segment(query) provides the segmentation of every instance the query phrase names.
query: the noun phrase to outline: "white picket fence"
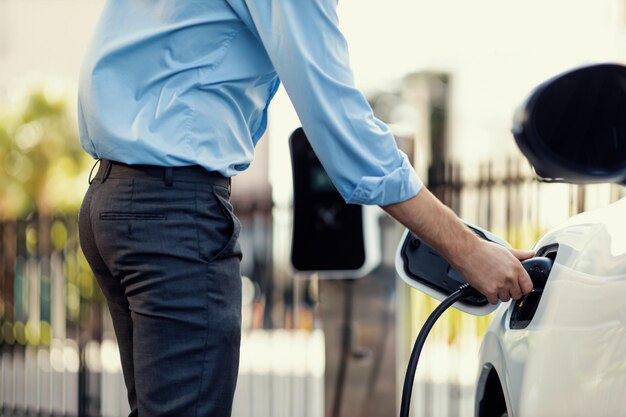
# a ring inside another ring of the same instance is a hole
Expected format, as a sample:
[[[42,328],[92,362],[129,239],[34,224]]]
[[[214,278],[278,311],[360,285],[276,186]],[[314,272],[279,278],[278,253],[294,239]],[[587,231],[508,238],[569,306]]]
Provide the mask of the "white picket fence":
[[[240,373],[234,401],[233,417],[324,417],[324,380],[325,358],[324,335],[320,329],[312,332],[296,331],[274,330],[272,331],[254,331],[247,335],[242,342]]]
[[[233,417],[322,417],[324,413],[324,371],[325,357],[324,336],[322,331],[253,330],[243,335],[239,379],[234,401]],[[12,415],[12,410],[38,412],[42,415],[49,415],[73,417],[79,414],[79,352],[75,341],[57,341],[48,349],[29,347],[24,349],[4,350],[0,359],[0,404],[6,416]],[[117,347],[114,341],[106,340],[101,343],[89,342],[84,351],[85,364],[90,371],[86,374],[92,387],[99,387],[99,392],[90,392],[92,405],[87,413],[104,417],[126,417],[129,412]],[[94,404],[98,409],[93,411]]]
[[[2,408],[6,416],[12,416],[11,411],[16,410],[23,412],[41,411],[52,415],[69,416],[74,416],[78,415],[79,367],[79,358],[77,346],[73,341],[69,340],[64,343],[57,341],[48,349],[39,349],[29,346],[24,349],[17,348],[10,351],[4,348],[0,362],[1,381],[0,392]]]

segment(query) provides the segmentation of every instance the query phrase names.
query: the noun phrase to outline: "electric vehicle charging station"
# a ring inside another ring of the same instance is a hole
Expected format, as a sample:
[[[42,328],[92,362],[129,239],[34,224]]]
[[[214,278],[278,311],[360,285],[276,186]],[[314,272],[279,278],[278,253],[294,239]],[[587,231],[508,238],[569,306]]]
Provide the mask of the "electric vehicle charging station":
[[[335,188],[312,148],[302,128],[293,131],[289,141],[291,155],[294,189],[292,250],[291,251],[291,264],[298,277],[307,277],[314,274],[323,279],[356,279],[364,277],[380,264],[381,260],[379,216],[381,212],[379,207],[347,204]]]
[[[315,153],[302,128],[298,128],[289,137],[294,191],[292,240],[290,261],[294,277],[298,280],[316,279],[333,280],[343,280],[345,284],[343,288],[344,293],[339,356],[332,403],[331,416],[340,416],[349,358],[352,354],[353,325],[355,282],[373,272],[382,262],[380,216],[382,211],[379,207],[347,204],[336,189]]]
[[[560,317],[552,310],[568,303],[561,302],[550,310],[546,305],[548,299],[558,299],[550,283],[580,276],[581,272],[575,269],[587,265],[576,263],[577,258],[584,255],[585,250],[576,239],[586,234],[565,229],[547,235],[536,244],[537,256],[521,263],[532,278],[535,289],[522,300],[490,306],[483,297],[465,283],[463,278],[440,256],[420,239],[409,232],[405,232],[397,249],[395,263],[397,273],[406,284],[442,301],[422,328],[411,357],[406,377],[401,408],[401,417],[408,416],[413,382],[419,355],[429,332],[439,316],[450,306],[472,315],[484,315],[497,311],[485,341],[481,355],[504,351],[504,357],[499,357],[486,364],[479,376],[476,400],[476,417],[501,416],[516,417],[537,416],[524,410],[523,389],[508,384],[524,384],[524,363],[520,361],[520,352],[513,354],[507,350],[512,347],[496,342],[503,333],[524,329],[526,335],[530,334],[549,318]],[[543,180],[576,183],[590,183],[609,182],[626,184],[626,118],[623,113],[626,108],[626,67],[612,64],[605,64],[578,69],[553,78],[536,89],[516,114],[513,133],[519,146]],[[485,386],[493,383],[493,373],[497,369],[509,378],[497,378],[503,385],[504,397],[494,406],[486,396]],[[510,247],[506,242],[485,230],[471,224],[467,224],[479,237]],[[626,263],[609,264],[611,273],[615,273],[616,267],[623,266],[616,278],[611,277],[612,287],[626,276]],[[325,266],[321,273],[333,278],[338,277],[336,268]],[[533,352],[528,345],[523,351],[527,358],[532,353],[541,356],[540,352]],[[314,268],[300,267],[307,272],[318,272]],[[604,224],[596,215],[594,223]],[[295,161],[294,145],[292,137],[292,156]],[[574,222],[574,227],[580,229],[580,222]],[[507,361],[513,362],[507,372]],[[563,245],[558,255],[556,248]],[[545,310],[557,315],[551,317]],[[589,414],[594,415],[620,415],[616,414]],[[604,362],[595,362],[596,367]]]
[[[347,205],[334,187],[307,139],[302,128],[295,130],[289,140],[292,159],[294,186],[294,217],[291,261],[297,277],[310,277],[314,275],[330,279],[347,279],[349,284],[366,275],[379,265],[381,257],[379,248],[380,234],[376,213],[379,208],[356,205]],[[499,305],[490,305],[484,297],[466,284],[462,276],[450,266],[448,262],[415,235],[406,230],[397,249],[395,260],[396,273],[409,285],[443,302],[434,313],[430,322],[425,325],[412,354],[403,392],[401,416],[408,416],[411,390],[418,358],[428,332],[438,317],[451,305],[462,311],[476,315],[485,315],[494,311]],[[350,285],[347,294],[343,329],[347,332],[342,337],[343,356],[340,361],[337,388],[338,393],[333,409],[333,414],[338,416],[346,369],[347,354],[346,347],[351,336],[352,306],[353,291]],[[466,223],[469,228],[480,237],[509,248],[508,243],[495,235],[477,226]]]
[[[368,274],[379,265],[381,258],[379,247],[380,233],[378,226],[378,207],[347,205],[334,187],[308,141],[302,128],[295,130],[289,140],[292,159],[294,186],[294,220],[291,258],[296,277],[307,278],[314,276],[329,279],[347,279],[349,284]],[[442,301],[422,330],[412,353],[404,385],[401,412],[402,417],[408,417],[412,387],[419,355],[429,331],[439,316],[451,305],[464,312],[475,315],[485,315],[494,311],[499,305],[490,305],[484,296],[467,285],[461,275],[450,266],[448,262],[429,246],[409,231],[405,231],[396,252],[395,261],[396,272],[406,284]],[[486,230],[466,222],[469,228],[481,238],[511,248],[507,242]],[[332,407],[338,410],[345,373],[346,356],[340,362],[340,375],[337,385],[339,402]],[[350,307],[345,309],[344,329],[351,329]],[[346,300],[346,306],[352,306],[352,292],[351,285]],[[342,346],[349,344],[350,330],[343,336]]]

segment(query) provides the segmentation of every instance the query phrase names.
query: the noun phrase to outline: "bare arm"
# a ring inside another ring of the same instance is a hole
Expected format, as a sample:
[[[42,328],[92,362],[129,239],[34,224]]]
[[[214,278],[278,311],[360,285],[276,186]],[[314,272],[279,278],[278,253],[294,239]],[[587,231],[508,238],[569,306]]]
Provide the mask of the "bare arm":
[[[532,252],[509,250],[497,244],[485,241],[479,238],[464,225],[451,210],[444,205],[425,188],[414,197],[403,202],[381,207],[388,213],[444,256],[465,278],[467,282],[486,296],[490,303],[495,304],[499,299],[506,302],[512,298],[517,299],[532,290],[532,282],[519,261],[533,256]]]

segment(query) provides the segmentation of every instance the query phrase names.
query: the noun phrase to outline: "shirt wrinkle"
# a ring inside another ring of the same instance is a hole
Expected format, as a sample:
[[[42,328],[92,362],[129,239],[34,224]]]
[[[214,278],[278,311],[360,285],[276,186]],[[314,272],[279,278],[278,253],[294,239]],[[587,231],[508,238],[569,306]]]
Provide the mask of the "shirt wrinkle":
[[[225,59],[228,52],[234,40],[241,32],[245,30],[245,28],[241,28],[233,33],[226,39],[224,40],[220,48],[220,52],[221,57],[215,62],[211,64],[210,69],[212,71],[216,70],[222,63]]]
[[[81,145],[95,158],[110,159],[125,163],[170,166],[195,164],[230,177],[250,166],[256,145],[266,130],[268,107],[280,84],[284,85],[312,145],[338,191],[348,202],[385,205],[405,200],[415,195],[422,184],[386,126],[375,117],[366,99],[354,85],[346,41],[339,27],[336,0],[212,0],[208,3],[194,3],[187,0],[168,0],[166,22],[161,11],[146,7],[145,0],[107,0],[81,66],[79,82],[79,120]]]

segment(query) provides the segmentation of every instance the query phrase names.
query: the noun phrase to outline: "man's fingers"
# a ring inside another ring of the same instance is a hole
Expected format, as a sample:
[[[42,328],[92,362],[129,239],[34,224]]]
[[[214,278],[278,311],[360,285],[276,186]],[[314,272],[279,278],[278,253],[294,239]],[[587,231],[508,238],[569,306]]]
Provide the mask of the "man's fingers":
[[[510,289],[510,294],[511,298],[515,300],[519,300],[523,295],[521,290],[520,287],[516,281],[515,283],[513,283],[511,288]]]
[[[518,281],[519,286],[521,290],[524,294],[527,294],[531,292],[534,287],[533,283],[528,274],[524,269],[520,274]]]
[[[527,294],[531,292],[533,288],[533,284],[527,272],[520,267],[520,271],[518,279],[519,288],[523,294]],[[510,252],[520,261],[531,258],[536,255],[534,251],[527,251],[514,249],[510,249]]]
[[[468,266],[467,270],[463,271],[469,283],[485,295],[490,304],[495,305],[500,300],[506,303],[513,299],[518,300],[532,291],[533,287],[532,281],[520,262],[536,255],[533,251],[528,251],[504,248],[493,243],[481,241],[481,244],[477,245],[472,259],[479,259]]]
[[[529,251],[514,249],[509,249],[512,254],[519,260],[521,261],[531,258],[536,255],[534,251]]]

